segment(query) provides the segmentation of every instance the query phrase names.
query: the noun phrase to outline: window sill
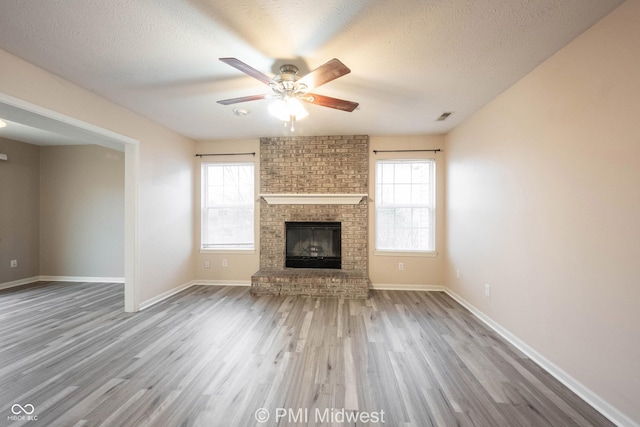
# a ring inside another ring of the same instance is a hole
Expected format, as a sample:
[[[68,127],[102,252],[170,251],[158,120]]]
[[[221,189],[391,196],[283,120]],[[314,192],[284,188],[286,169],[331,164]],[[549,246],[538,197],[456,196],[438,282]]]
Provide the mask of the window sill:
[[[255,254],[257,250],[253,249],[204,249],[200,248],[199,251],[201,253],[216,253],[233,254],[246,255]]]
[[[374,256],[412,257],[417,257],[434,258],[438,257],[439,253],[435,251],[424,252],[420,251],[381,251],[377,250],[374,252]]]

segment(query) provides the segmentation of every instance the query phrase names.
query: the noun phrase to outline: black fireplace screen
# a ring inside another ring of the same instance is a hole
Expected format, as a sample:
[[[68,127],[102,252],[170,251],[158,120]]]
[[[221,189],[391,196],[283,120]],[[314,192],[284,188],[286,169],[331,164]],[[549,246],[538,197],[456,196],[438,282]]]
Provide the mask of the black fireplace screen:
[[[286,257],[285,266],[293,268],[318,268],[341,269],[341,224],[338,222],[286,222]]]

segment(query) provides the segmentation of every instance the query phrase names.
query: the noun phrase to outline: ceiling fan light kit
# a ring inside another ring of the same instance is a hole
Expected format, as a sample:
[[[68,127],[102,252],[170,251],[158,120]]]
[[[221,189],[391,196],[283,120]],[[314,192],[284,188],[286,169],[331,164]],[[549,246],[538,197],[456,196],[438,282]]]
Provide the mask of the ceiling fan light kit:
[[[274,102],[269,106],[269,111],[272,115],[286,123],[291,123],[291,130],[294,131],[294,122],[306,117],[308,113],[300,101],[344,111],[351,112],[358,107],[358,103],[315,94],[309,91],[349,73],[350,69],[337,59],[332,59],[303,77],[298,76],[299,69],[293,64],[285,64],[280,67],[280,73],[272,78],[267,76],[254,68],[235,58],[219,58],[220,60],[269,86],[272,90],[272,94],[255,95],[216,101],[223,105],[228,105],[255,100],[276,98]]]
[[[286,127],[287,122],[291,122],[291,130],[294,131],[294,122],[304,118],[308,116],[308,113],[297,98],[287,97],[282,97],[284,98],[278,99],[269,105],[269,112],[275,117],[284,122]]]

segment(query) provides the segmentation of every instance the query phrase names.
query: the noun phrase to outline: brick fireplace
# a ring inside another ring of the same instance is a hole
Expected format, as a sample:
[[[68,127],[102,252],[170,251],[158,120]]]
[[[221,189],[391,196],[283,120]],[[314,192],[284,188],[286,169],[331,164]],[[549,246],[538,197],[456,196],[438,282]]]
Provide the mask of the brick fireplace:
[[[369,145],[368,136],[325,136],[321,137],[292,137],[260,138],[261,197],[260,204],[260,270],[252,276],[252,294],[257,295],[295,295],[367,298],[369,285],[368,270],[368,165]],[[339,269],[285,268],[286,248],[286,222],[340,223],[341,233],[341,257]]]

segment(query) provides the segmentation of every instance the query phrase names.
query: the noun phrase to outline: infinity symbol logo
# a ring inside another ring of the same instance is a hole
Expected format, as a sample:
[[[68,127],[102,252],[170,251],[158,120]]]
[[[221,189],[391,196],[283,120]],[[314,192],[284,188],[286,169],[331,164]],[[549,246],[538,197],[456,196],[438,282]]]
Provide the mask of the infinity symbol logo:
[[[26,404],[24,407],[19,404],[16,404],[12,405],[11,410],[14,415],[18,415],[22,413],[29,415],[33,414],[35,410],[34,406],[31,404]]]

